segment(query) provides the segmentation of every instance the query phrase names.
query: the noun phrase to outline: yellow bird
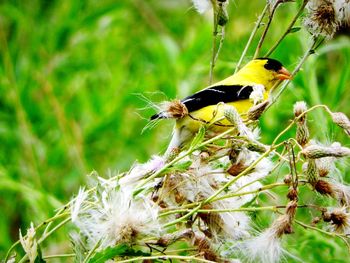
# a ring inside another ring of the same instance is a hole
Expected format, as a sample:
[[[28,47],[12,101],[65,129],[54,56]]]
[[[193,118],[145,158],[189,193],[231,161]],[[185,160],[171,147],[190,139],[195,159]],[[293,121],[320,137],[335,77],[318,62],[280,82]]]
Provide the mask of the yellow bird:
[[[247,113],[253,105],[251,96],[255,87],[262,87],[262,94],[264,100],[268,99],[269,93],[276,83],[281,80],[291,79],[291,75],[283,66],[279,61],[269,58],[259,58],[251,61],[235,74],[200,91],[179,101],[169,102],[164,110],[152,116],[151,120],[174,118],[176,121],[172,139],[168,147],[166,154],[171,152],[174,148],[181,147],[190,139],[194,136],[194,135],[204,123],[214,123],[210,129],[216,132],[222,131],[231,126],[229,121],[224,118],[224,104],[233,105],[241,116]]]

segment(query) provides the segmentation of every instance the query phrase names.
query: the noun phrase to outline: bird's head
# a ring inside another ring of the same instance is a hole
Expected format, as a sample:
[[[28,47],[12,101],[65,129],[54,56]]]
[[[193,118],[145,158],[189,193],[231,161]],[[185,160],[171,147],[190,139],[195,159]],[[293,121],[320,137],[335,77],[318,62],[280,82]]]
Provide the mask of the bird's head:
[[[283,80],[291,79],[292,75],[288,71],[287,69],[283,67],[282,63],[274,59],[268,58],[258,58],[251,61],[242,68],[238,73],[239,74],[245,76],[255,83],[264,85],[267,90],[271,89],[278,81]]]

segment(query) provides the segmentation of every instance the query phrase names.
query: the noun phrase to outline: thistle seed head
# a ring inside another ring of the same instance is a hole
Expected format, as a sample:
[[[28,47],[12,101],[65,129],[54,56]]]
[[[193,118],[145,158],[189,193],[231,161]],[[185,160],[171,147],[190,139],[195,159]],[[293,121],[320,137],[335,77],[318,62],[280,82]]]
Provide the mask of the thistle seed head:
[[[326,146],[313,144],[306,147],[302,150],[302,152],[306,158],[312,159],[316,159],[326,157],[335,157],[337,158],[350,156],[350,150],[349,148],[340,146],[338,143],[333,143],[331,146],[327,147]]]
[[[306,102],[302,101],[299,101],[294,104],[294,109],[293,107],[295,117],[298,117],[306,111],[307,111],[307,107]],[[306,116],[305,115],[298,120],[299,122],[303,122],[305,120]]]
[[[21,231],[19,231],[19,236],[20,242],[24,250],[27,255],[30,262],[30,263],[34,263],[37,256],[37,249],[38,247],[37,242],[35,237],[36,233],[33,223],[32,222],[29,229],[28,227],[27,234],[24,236],[23,237]]]
[[[164,109],[164,113],[166,116],[166,118],[171,118],[180,119],[188,115],[188,110],[186,106],[179,100],[174,100],[172,101],[163,103],[162,108]]]
[[[314,187],[317,192],[323,195],[333,196],[334,194],[334,192],[332,186],[329,182],[323,180],[319,180],[315,183]]]
[[[338,29],[339,23],[337,19],[336,20],[336,15],[334,7],[332,1],[326,0],[319,0],[317,1],[311,1],[307,4],[308,14],[304,21],[304,24],[310,33],[316,36],[321,35],[331,39],[334,35]]]
[[[255,105],[249,109],[248,114],[248,119],[253,121],[258,120],[265,110],[269,104],[269,101],[265,101],[260,103],[256,105]]]
[[[350,136],[350,121],[346,115],[344,113],[340,112],[334,112],[336,113],[332,113],[331,115],[333,122],[339,126],[344,130],[346,134]]]

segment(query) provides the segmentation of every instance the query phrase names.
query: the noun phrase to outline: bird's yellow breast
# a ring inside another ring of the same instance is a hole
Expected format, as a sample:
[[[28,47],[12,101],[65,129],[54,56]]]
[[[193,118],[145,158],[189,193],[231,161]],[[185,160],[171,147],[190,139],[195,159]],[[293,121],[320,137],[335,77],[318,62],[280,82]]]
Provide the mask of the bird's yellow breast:
[[[220,103],[216,105],[211,105],[200,109],[196,111],[189,113],[189,115],[181,119],[177,120],[176,126],[179,128],[185,126],[193,133],[197,132],[202,125],[212,123],[214,124],[210,126],[210,130],[217,132],[221,132],[227,129],[232,127],[232,123],[229,122],[224,116],[224,103]],[[248,98],[244,100],[226,103],[226,105],[234,106],[240,115],[244,118],[253,104]],[[265,99],[268,97],[268,93],[264,94]]]

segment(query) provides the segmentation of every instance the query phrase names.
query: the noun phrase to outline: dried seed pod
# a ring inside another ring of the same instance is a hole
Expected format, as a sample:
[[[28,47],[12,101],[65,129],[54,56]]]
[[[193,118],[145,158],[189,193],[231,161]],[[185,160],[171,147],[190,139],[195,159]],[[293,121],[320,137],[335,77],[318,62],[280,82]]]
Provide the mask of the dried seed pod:
[[[287,198],[292,201],[295,200],[299,199],[298,198],[298,191],[296,189],[292,188],[290,188],[287,194]]]
[[[326,195],[333,196],[334,192],[331,184],[326,181],[322,180],[318,180],[315,184],[314,187],[316,191],[323,195]]]
[[[247,167],[244,163],[240,162],[239,162],[235,164],[232,164],[227,171],[230,175],[235,176],[239,175],[243,170],[247,168]]]

